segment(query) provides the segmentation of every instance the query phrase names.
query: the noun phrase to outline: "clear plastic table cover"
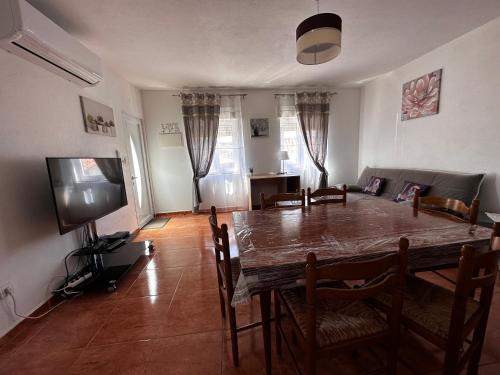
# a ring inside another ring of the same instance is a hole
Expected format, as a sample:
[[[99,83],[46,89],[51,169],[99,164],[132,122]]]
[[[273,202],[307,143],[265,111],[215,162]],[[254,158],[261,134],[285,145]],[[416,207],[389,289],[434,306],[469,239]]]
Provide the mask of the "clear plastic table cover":
[[[471,244],[477,246],[487,246],[491,233],[490,229],[450,220],[434,214],[413,211],[413,208],[383,199],[355,194],[361,198],[350,199],[347,205],[337,204],[329,204],[298,208],[287,208],[256,211],[234,212],[233,217],[235,235],[241,264],[241,271],[232,302],[232,306],[248,301],[251,295],[264,291],[295,285],[297,279],[304,278],[306,254],[314,251],[320,264],[348,261],[360,261],[397,251],[399,238],[404,236],[410,240],[409,259],[409,267],[419,267],[423,265],[435,266],[458,261],[462,244]]]

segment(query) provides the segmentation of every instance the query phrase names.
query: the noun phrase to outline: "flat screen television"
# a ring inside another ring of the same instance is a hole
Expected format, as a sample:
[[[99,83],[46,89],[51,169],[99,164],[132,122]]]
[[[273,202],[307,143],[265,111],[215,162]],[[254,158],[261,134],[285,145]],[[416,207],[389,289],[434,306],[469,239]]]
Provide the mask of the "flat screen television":
[[[55,205],[60,234],[64,234],[94,221],[127,205],[127,199],[122,167],[120,158],[46,158],[51,187]]]

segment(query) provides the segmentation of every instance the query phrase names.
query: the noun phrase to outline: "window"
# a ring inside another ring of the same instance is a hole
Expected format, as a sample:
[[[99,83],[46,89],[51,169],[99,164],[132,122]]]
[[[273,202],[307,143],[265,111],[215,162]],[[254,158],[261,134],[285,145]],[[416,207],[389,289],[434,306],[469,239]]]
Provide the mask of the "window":
[[[102,173],[95,160],[96,159],[76,159],[71,161],[73,169],[73,173],[74,181],[79,183],[81,182],[96,181],[100,181],[104,179]]]
[[[297,117],[280,117],[280,144],[281,150],[286,150],[289,156],[289,160],[285,162],[285,171],[291,173],[300,174],[301,178],[301,187],[305,189],[309,187],[314,190],[318,187],[319,177],[319,171],[314,165],[308,153],[303,137]]]
[[[303,169],[304,159],[304,151],[305,151],[303,139],[299,125],[296,117],[280,117],[280,148],[287,151],[289,156],[289,160],[285,162],[285,170],[290,172],[301,173]]]
[[[242,143],[237,130],[238,123],[237,119],[225,118],[221,118],[219,121],[219,125],[216,148],[213,161],[208,175],[235,174],[241,174],[241,167]]]
[[[221,104],[221,112],[217,137],[217,141],[213,160],[208,175],[204,178],[200,180],[200,189],[203,201],[200,205],[200,209],[209,209],[212,204],[219,208],[238,209],[247,207],[248,202],[246,187],[245,161],[242,130],[242,124],[239,98],[226,96],[222,99],[234,101],[225,106]],[[233,103],[238,98],[238,103]]]

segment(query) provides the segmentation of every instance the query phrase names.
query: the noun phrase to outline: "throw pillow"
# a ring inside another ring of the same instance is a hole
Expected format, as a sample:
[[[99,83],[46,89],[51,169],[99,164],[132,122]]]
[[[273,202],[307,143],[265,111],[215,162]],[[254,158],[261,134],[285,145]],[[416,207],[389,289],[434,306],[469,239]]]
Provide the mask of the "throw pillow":
[[[423,196],[429,190],[430,186],[428,185],[413,182],[407,181],[405,181],[401,190],[394,199],[395,202],[401,202],[408,201],[412,200],[414,196],[417,189],[420,189],[420,195]]]
[[[381,193],[383,189],[386,179],[384,178],[379,177],[375,176],[371,176],[367,184],[362,191],[363,193],[368,194],[375,196],[379,196]]]

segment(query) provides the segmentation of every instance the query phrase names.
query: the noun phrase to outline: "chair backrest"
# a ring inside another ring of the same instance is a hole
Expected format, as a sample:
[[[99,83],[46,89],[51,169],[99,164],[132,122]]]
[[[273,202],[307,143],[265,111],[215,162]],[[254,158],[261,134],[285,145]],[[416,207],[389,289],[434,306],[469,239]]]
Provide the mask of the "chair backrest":
[[[481,254],[476,254],[475,248],[469,245],[463,245],[461,252],[453,306],[448,338],[449,343],[456,345],[463,342],[465,338],[464,335],[466,311],[468,302],[478,289],[480,290],[478,315],[474,321],[478,322],[482,321],[486,324],[493,296],[493,292],[498,272],[498,257],[500,252],[497,248]],[[498,239],[497,235],[494,239]]]
[[[446,216],[453,216],[453,218],[459,218],[458,214],[462,216],[464,222],[466,217],[469,223],[476,225],[479,212],[480,201],[478,199],[474,199],[470,207],[463,202],[459,200],[444,197],[432,196],[420,197],[420,192],[418,189],[414,195],[413,206],[415,210],[422,209],[435,211]]]
[[[311,252],[307,255],[306,276],[307,329],[307,337],[314,342],[316,333],[316,306],[319,301],[327,299],[352,301],[370,298],[382,292],[386,292],[392,295],[392,307],[389,314],[393,324],[398,325],[402,304],[402,286],[404,285],[407,266],[407,252],[409,245],[407,238],[400,238],[399,243],[399,251],[394,254],[385,255],[368,261],[356,262],[348,262],[329,265],[317,266],[317,260],[315,254]],[[356,280],[365,280],[365,284],[354,288],[338,286],[334,284],[317,283],[322,280],[336,282],[340,282]]]
[[[307,202],[308,206],[313,205],[332,203],[342,203],[345,207],[347,200],[347,186],[344,184],[341,190],[335,187],[324,188],[311,192],[311,188],[307,188]],[[315,199],[314,201],[311,199]]]
[[[305,191],[303,188],[300,193],[282,193],[270,196],[266,198],[264,193],[260,193],[261,210],[272,208],[302,207],[305,206]],[[280,206],[278,203],[287,203]]]
[[[216,206],[211,206],[211,214],[209,217],[209,223],[211,228],[216,260],[217,278],[218,276],[219,286],[223,280],[225,280],[227,291],[231,299],[234,292],[234,286],[232,280],[232,268],[230,258],[230,249],[228,232],[228,228],[226,224],[222,224],[219,228],[217,221]]]
[[[314,304],[318,300],[329,298],[347,300],[352,300],[369,298],[379,293],[383,290],[403,283],[405,279],[407,264],[407,252],[409,245],[407,238],[401,238],[399,241],[399,250],[397,253],[385,255],[372,260],[356,262],[345,262],[336,264],[317,266],[317,262],[315,254],[311,252],[307,255],[306,275],[306,283],[307,287],[308,303]],[[366,284],[352,288],[347,288],[325,287],[317,282],[323,280],[339,281],[360,280],[370,280]],[[309,296],[315,297],[309,300]]]

